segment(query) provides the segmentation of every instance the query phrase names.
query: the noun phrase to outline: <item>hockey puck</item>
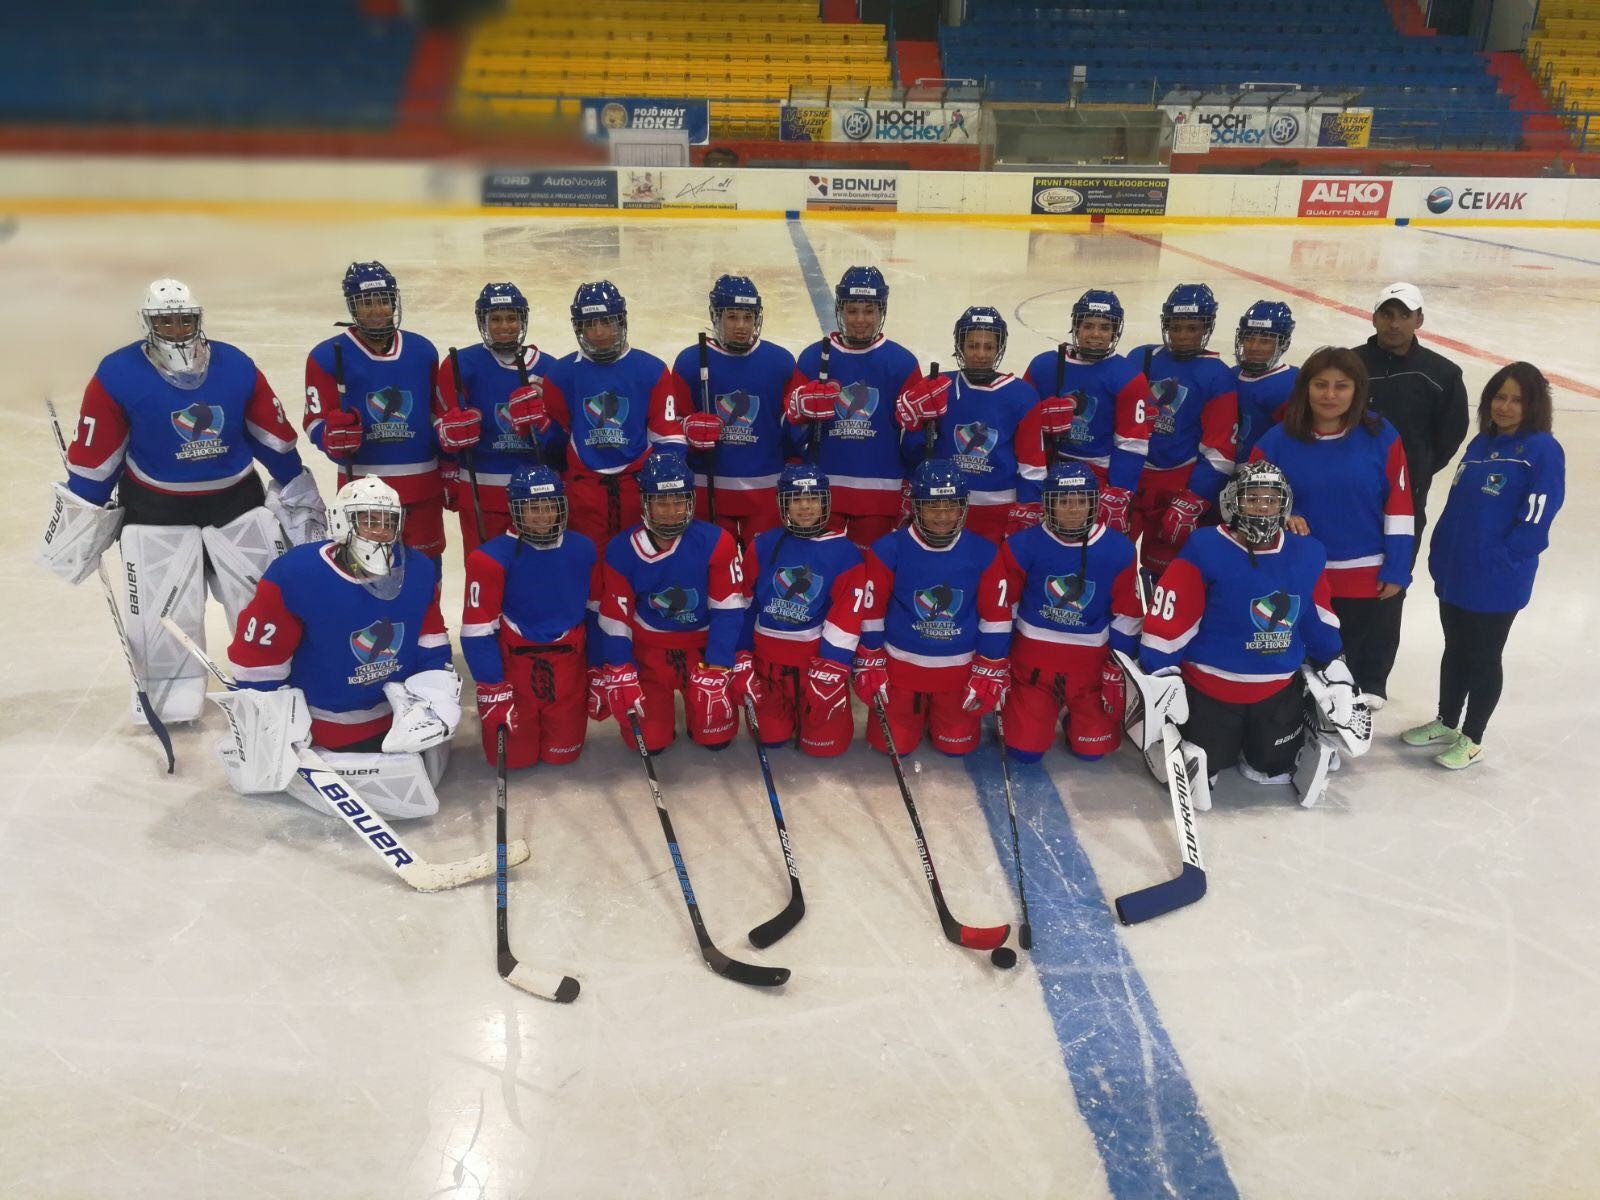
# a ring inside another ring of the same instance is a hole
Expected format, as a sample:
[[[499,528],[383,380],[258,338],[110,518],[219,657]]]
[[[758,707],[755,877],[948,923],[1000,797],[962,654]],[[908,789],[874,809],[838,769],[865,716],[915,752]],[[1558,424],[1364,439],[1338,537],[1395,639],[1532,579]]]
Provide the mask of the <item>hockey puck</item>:
[[[1002,946],[991,951],[990,960],[993,966],[1002,969],[1011,969],[1017,964],[1017,953],[1009,947]]]

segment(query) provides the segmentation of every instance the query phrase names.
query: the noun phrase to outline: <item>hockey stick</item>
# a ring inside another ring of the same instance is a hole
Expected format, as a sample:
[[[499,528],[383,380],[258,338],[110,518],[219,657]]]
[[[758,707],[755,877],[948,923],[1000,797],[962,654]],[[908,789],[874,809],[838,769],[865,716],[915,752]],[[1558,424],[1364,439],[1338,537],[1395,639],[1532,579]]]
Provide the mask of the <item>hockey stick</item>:
[[[1182,736],[1176,724],[1165,717],[1162,728],[1162,742],[1168,777],[1168,786],[1178,830],[1182,862],[1180,873],[1176,877],[1117,898],[1114,905],[1123,924],[1136,924],[1197,902],[1205,895],[1206,875],[1196,834],[1191,775],[1182,751]]]
[[[425,892],[445,890],[496,874],[496,862],[487,854],[448,863],[428,863],[409,853],[385,821],[359,798],[352,788],[306,743],[294,746],[299,760],[299,774],[364,841],[389,864],[408,885]],[[162,624],[228,690],[237,690],[237,684],[169,617],[162,617]],[[509,849],[509,865],[521,864],[530,856],[526,843],[519,838]]]
[[[714,413],[710,396],[708,336],[704,331],[698,335],[698,358],[701,412]],[[716,518],[716,446],[706,455],[707,475],[707,504],[708,518],[714,522]]]
[[[476,455],[470,451],[461,451],[469,476],[470,490],[474,517],[479,546],[487,540],[485,531],[476,465]],[[448,349],[448,357],[450,362],[458,410],[464,412],[467,406],[459,364],[458,353],[454,346]]]
[[[1021,914],[1021,922],[1018,933],[1018,942],[1023,950],[1032,950],[1032,936],[1024,885],[1024,874],[1021,856],[1012,781],[1002,715],[996,711],[996,729],[1003,774],[1005,794],[1009,819]]]
[[[761,739],[754,700],[746,694],[744,701],[746,720],[756,747],[768,798],[791,884],[791,896],[787,905],[777,916],[749,931],[749,940],[757,949],[763,949],[773,944],[794,928],[805,914],[805,904],[797,867],[779,802],[765,746]]]
[[[160,744],[166,758],[168,775],[175,773],[175,753],[169,732],[156,711],[134,661],[131,646],[114,588],[105,567],[103,555],[97,562],[97,572],[110,613],[114,628],[134,685],[136,696],[150,728]],[[70,471],[67,456],[67,446],[53,400],[47,397],[45,404],[63,466]],[[167,608],[172,603],[169,596]]]
[[[713,972],[737,982],[759,987],[776,987],[785,984],[790,977],[790,969],[760,966],[732,959],[722,952],[712,943],[699,909],[659,783],[652,758],[644,740],[636,710],[628,709],[627,716],[636,745],[643,760],[657,812],[701,952],[707,964]]]
[[[807,461],[815,466],[819,461],[821,438],[821,421],[812,419],[809,424]],[[827,382],[829,378],[831,350],[831,336],[824,336],[820,352],[819,382]]]
[[[526,347],[519,344],[516,350],[516,362],[519,379],[519,386],[525,388],[529,386],[531,382],[526,360]],[[530,440],[532,451],[536,465],[544,466],[544,459],[542,447],[539,440],[539,433],[538,429],[532,429]]]
[[[932,861],[921,822],[905,776],[903,765],[893,739],[881,692],[873,696],[873,705],[898,784],[901,796],[912,824],[923,871],[928,881],[939,920],[945,935],[951,942],[970,949],[993,950],[1004,943],[1010,931],[1010,924],[988,927],[971,927],[957,922],[947,907]]]
[[[510,949],[508,932],[507,841],[507,727],[502,723],[497,729],[496,849],[497,965],[500,976],[513,986],[538,997],[560,1003],[570,1003],[579,995],[580,984],[576,978],[537,971],[519,962]]]
[[[924,455],[924,461],[933,458],[935,445],[938,434],[938,426],[936,417],[923,421]],[[930,371],[928,376],[929,380],[936,380],[939,375],[939,363],[930,361]]]
[[[1058,343],[1055,367],[1055,387],[1052,396],[1059,397],[1064,387],[1066,359],[1069,346],[1065,341]],[[1062,456],[1062,443],[1067,435],[1060,435],[1053,441],[1051,448],[1051,466],[1059,462]]]

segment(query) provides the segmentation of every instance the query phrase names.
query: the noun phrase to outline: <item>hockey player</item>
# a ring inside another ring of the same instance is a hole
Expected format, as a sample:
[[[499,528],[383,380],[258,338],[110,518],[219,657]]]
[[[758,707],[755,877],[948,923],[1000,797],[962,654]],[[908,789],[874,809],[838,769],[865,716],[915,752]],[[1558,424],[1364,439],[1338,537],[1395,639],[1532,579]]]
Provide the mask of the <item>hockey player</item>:
[[[943,415],[949,380],[925,380],[913,354],[883,335],[890,289],[878,268],[855,266],[846,270],[835,289],[837,331],[802,351],[785,406],[793,444],[827,473],[832,481],[833,521],[857,546],[865,548],[899,524],[905,464],[901,454],[901,428],[920,426]],[[808,444],[820,438],[818,450],[813,455]]]
[[[751,596],[735,670],[735,691],[747,690],[755,701],[762,740],[776,746],[797,734],[800,751],[821,758],[844,753],[854,733],[849,690],[850,670],[860,638],[861,623],[871,600],[861,552],[842,533],[830,528],[831,485],[826,475],[810,464],[790,464],[780,475],[776,498],[782,527],[759,534],[744,552],[744,584]]]
[[[872,600],[855,663],[854,688],[869,708],[881,693],[897,751],[903,755],[914,751],[926,731],[935,750],[953,757],[971,752],[979,744],[981,716],[1003,704],[1010,681],[1011,601],[998,548],[987,540],[962,532],[968,495],[961,471],[948,460],[932,459],[918,466],[911,479],[911,525],[880,538],[866,556],[867,581]],[[878,751],[888,750],[878,721],[870,719],[867,740]]]
[[[681,420],[669,370],[660,358],[629,346],[626,300],[612,282],[581,283],[570,308],[572,326],[580,350],[554,363],[541,385],[534,385],[538,394],[524,392],[517,419],[536,422],[545,415],[570,433],[566,479],[571,528],[587,536],[602,554],[611,537],[638,522],[640,513],[637,475],[654,448],[685,450]]]
[[[540,381],[555,361],[535,346],[525,345],[529,319],[529,303],[514,283],[486,283],[473,306],[482,344],[457,351],[455,369],[447,360],[440,372],[433,419],[442,452],[450,456],[442,464],[446,506],[459,514],[465,556],[478,545],[478,513],[488,538],[506,533],[511,526],[506,489],[514,472],[523,466],[561,462],[567,432],[551,420],[540,399]]]
[[[596,549],[586,537],[568,530],[568,508],[563,482],[550,466],[523,466],[514,471],[508,489],[513,531],[492,538],[468,555],[462,635],[463,652],[474,681],[485,755],[491,764],[497,760],[497,729],[503,724],[508,729],[507,766],[514,767],[572,762],[580,755],[587,731],[587,713],[577,699],[584,688],[588,655],[588,608],[599,582]]]
[[[795,358],[786,350],[760,338],[764,306],[755,284],[745,276],[721,275],[710,289],[709,302],[712,336],[706,343],[708,383],[701,385],[700,346],[689,346],[676,357],[672,374],[678,409],[696,475],[697,510],[733,535],[746,548],[758,533],[776,526],[779,517],[774,491],[785,459],[787,434],[781,406],[795,370]],[[707,480],[715,477],[715,500],[707,502]]]
[[[401,331],[401,296],[395,277],[378,261],[350,263],[341,288],[351,321],[342,332],[311,349],[305,368],[306,404],[304,426],[308,437],[338,465],[341,485],[357,478],[380,477],[396,491],[406,509],[404,528],[406,544],[437,560],[444,550],[443,505],[444,493],[433,414],[439,367],[436,349],[424,336]]]
[[[120,535],[127,585],[123,618],[135,671],[162,722],[196,720],[205,701],[205,670],[159,624],[165,614],[202,645],[207,584],[232,621],[248,601],[262,572],[290,544],[320,539],[327,519],[315,483],[300,461],[294,430],[263,374],[240,349],[204,336],[202,308],[182,282],[168,278],[150,283],[139,311],[146,336],[104,357],[87,387],[67,456],[68,480],[54,486],[55,505],[38,560],[74,585],[98,568],[103,551]],[[255,461],[266,467],[273,482],[264,492]],[[135,721],[147,720],[135,699]]]
[[[628,714],[637,711],[648,750],[658,753],[674,741],[675,693],[684,693],[687,729],[693,741],[716,751],[728,746],[737,728],[734,706],[742,699],[730,686],[745,604],[741,561],[730,533],[694,518],[693,476],[682,456],[668,451],[651,454],[638,474],[644,522],[613,540],[604,553],[598,622],[605,668],[606,705],[618,721],[626,744],[634,746]]]
[[[1000,553],[1009,597],[1017,598],[1016,628],[1011,647],[1012,686],[1003,711],[1006,745],[1018,761],[1037,762],[1051,745],[1058,723],[1064,725],[1068,750],[1077,758],[1093,762],[1120,745],[1124,679],[1108,649],[1135,655],[1142,621],[1136,578],[1136,554],[1131,541],[1098,519],[1097,479],[1085,463],[1061,462],[1048,472],[1042,489],[1043,525],[1010,536]]]
[[[950,459],[960,468],[969,490],[965,530],[999,544],[1009,532],[1038,523],[1040,516],[1038,485],[1044,474],[1045,458],[1038,393],[1029,383],[997,370],[1006,350],[1008,327],[1000,313],[992,307],[968,307],[954,326],[954,354],[960,369],[940,376],[949,386],[947,410],[939,422],[931,456]],[[904,439],[909,461],[917,462],[923,459],[927,440],[920,435],[919,412],[908,408]]]
[[[244,795],[286,791],[311,807],[327,813],[326,802],[295,774],[294,745],[309,738],[333,769],[353,779],[362,799],[386,817],[430,816],[439,808],[434,788],[447,762],[449,743],[460,719],[459,684],[437,598],[439,575],[434,559],[402,545],[405,512],[396,491],[379,478],[365,477],[344,485],[330,507],[329,540],[295,548],[270,566],[238,621],[229,653],[241,691],[220,697],[235,735],[218,744],[231,784]]]
[[[1235,376],[1214,352],[1205,349],[1214,329],[1218,303],[1206,284],[1179,284],[1162,305],[1163,346],[1146,345],[1129,356],[1149,381],[1156,411],[1148,458],[1135,496],[1134,534],[1140,536],[1142,564],[1154,574],[1163,570],[1204,515],[1215,504],[1221,487],[1234,469],[1236,427],[1239,419]]]
[[[1115,352],[1124,328],[1124,310],[1115,292],[1089,288],[1074,304],[1071,311],[1071,348],[1063,358],[1058,351],[1047,351],[1033,358],[1024,376],[1045,399],[1040,415],[1049,455],[1086,463],[1093,471],[1099,486],[1100,516],[1110,528],[1126,534],[1131,531],[1131,505],[1148,456],[1157,410],[1141,367]]]
[[[1224,489],[1218,505],[1223,525],[1197,530],[1161,577],[1146,612],[1139,663],[1144,673],[1162,675],[1180,671],[1187,693],[1173,714],[1191,748],[1203,751],[1202,774],[1210,778],[1237,761],[1243,776],[1260,783],[1289,783],[1303,735],[1301,664],[1308,659],[1349,694],[1349,673],[1340,660],[1339,622],[1333,614],[1323,548],[1316,539],[1285,534],[1285,522],[1295,500],[1284,473],[1270,463],[1254,462],[1241,467]]]
[[[1281,362],[1282,355],[1289,347],[1295,325],[1291,310],[1287,304],[1263,299],[1252,304],[1241,316],[1235,338],[1235,347],[1239,424],[1235,458],[1238,463],[1249,461],[1253,447],[1270,428],[1279,422],[1298,372],[1296,367]]]

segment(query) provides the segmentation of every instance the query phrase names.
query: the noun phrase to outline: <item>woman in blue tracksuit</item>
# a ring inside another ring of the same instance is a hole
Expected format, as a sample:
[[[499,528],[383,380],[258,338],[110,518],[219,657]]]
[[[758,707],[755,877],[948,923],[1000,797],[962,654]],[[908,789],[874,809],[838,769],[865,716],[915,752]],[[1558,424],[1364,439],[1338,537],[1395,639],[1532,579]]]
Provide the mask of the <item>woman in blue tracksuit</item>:
[[[1503,649],[1516,614],[1528,604],[1540,555],[1548,545],[1550,527],[1564,500],[1564,451],[1552,434],[1552,405],[1549,384],[1540,371],[1527,362],[1514,362],[1500,369],[1484,388],[1478,410],[1479,434],[1467,445],[1431,542],[1429,565],[1439,600],[1445,643],[1440,672],[1440,693],[1437,719],[1401,734],[1407,745],[1444,744],[1435,761],[1450,769],[1462,769],[1482,760],[1484,730],[1501,694]]]

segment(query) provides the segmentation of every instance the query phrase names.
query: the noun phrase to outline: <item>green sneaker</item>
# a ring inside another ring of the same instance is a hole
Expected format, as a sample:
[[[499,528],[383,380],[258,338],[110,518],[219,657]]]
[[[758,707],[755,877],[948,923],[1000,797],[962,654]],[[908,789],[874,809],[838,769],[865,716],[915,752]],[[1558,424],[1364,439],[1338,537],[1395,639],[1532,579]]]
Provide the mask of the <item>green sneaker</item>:
[[[1405,730],[1400,736],[1407,745],[1421,747],[1446,739],[1453,741],[1459,736],[1459,730],[1448,726],[1440,720],[1436,719],[1425,724]]]
[[[1464,769],[1480,761],[1483,756],[1483,746],[1472,741],[1464,735],[1460,735],[1447,750],[1436,756],[1435,761],[1446,768],[1454,770]]]

